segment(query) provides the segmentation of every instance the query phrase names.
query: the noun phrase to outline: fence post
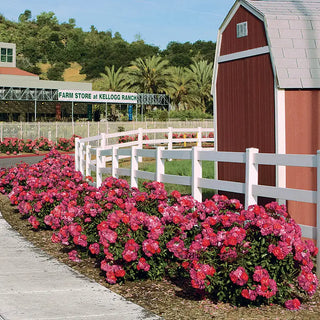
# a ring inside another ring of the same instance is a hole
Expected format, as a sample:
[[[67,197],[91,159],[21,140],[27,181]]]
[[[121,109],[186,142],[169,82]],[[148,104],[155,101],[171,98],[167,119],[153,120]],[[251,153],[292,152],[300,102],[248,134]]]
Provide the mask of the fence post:
[[[100,144],[101,148],[105,150],[107,145],[106,142],[106,133],[102,133],[101,135],[102,137],[101,142]],[[106,156],[103,156],[102,159],[103,166],[105,166],[106,162]]]
[[[20,125],[21,125],[20,130],[20,139],[23,139],[23,124],[21,120]],[[49,140],[51,140],[50,138]]]
[[[197,145],[198,147],[202,147],[202,128],[200,127],[198,127],[197,138]]]
[[[84,165],[83,166],[84,158],[84,143],[79,141],[80,145],[79,146],[79,169],[83,176],[84,176],[85,172]]]
[[[320,250],[320,150],[318,150],[317,153],[317,208],[316,215],[317,213],[316,220],[316,226],[317,230],[316,235],[316,245]],[[320,253],[318,253],[316,260],[316,273],[318,278],[320,279]]]
[[[161,182],[161,174],[162,176],[165,172],[165,159],[163,159],[161,158],[162,154],[162,150],[166,149],[163,147],[157,147],[156,150],[156,180],[157,182]]]
[[[85,159],[86,166],[85,175],[87,176],[91,176],[90,163],[91,165],[91,153],[90,151],[91,147],[89,143],[86,147],[86,161]]]
[[[78,171],[79,171],[79,140],[80,140],[79,138],[75,138],[75,170]]]
[[[109,123],[107,120],[106,125],[106,145],[110,144],[108,142],[109,128]]]
[[[90,137],[90,123],[91,122],[87,121],[87,137]]]
[[[255,163],[255,155],[260,151],[256,148],[247,148],[246,151],[246,170],[245,191],[245,206],[246,210],[249,206],[257,203],[257,196],[254,196],[252,190],[253,185],[257,185],[258,183],[258,164]]]
[[[130,183],[132,188],[133,187],[137,188],[138,186],[138,179],[136,175],[136,171],[138,170],[138,160],[137,151],[138,147],[136,146],[132,146],[131,151],[131,169],[130,173],[131,177],[130,178],[131,183]]]
[[[117,178],[117,174],[116,172],[119,167],[119,161],[117,153],[118,147],[114,146],[112,148],[112,176],[116,178]]]
[[[199,151],[202,149],[199,147],[192,147],[192,195],[194,199],[200,202],[202,201],[202,193],[201,188],[199,188],[198,178],[202,178],[202,164],[200,160],[199,162]]]
[[[101,149],[99,148],[97,148],[96,151],[96,187],[99,188],[101,186],[102,182],[102,174],[101,169],[103,165],[101,153]]]
[[[172,150],[173,146],[173,129],[172,127],[168,127],[168,150]],[[172,159],[168,159],[168,161],[172,161]]]
[[[168,150],[172,150],[172,143],[173,145],[172,140],[173,140],[172,127],[168,127]]]
[[[138,148],[143,149],[143,130],[144,129],[140,128],[138,130]],[[139,157],[138,160],[140,162],[142,162],[142,157]]]

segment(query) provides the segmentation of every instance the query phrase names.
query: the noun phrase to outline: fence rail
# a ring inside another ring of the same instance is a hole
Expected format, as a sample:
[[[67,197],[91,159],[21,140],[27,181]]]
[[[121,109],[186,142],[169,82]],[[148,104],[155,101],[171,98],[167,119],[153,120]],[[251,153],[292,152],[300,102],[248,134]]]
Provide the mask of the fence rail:
[[[202,188],[233,192],[245,194],[245,207],[257,203],[258,196],[276,198],[280,200],[291,200],[317,204],[316,227],[312,226],[300,225],[303,236],[316,240],[317,247],[320,247],[320,151],[315,155],[270,154],[260,153],[258,149],[250,148],[243,152],[219,152],[212,149],[205,149],[200,146],[205,141],[198,132],[203,133],[206,129],[201,128],[189,130],[198,131],[197,147],[181,150],[172,148],[172,134],[176,129],[168,128],[167,149],[163,146],[158,146],[154,149],[143,149],[143,144],[150,141],[141,140],[123,144],[109,145],[103,143],[96,147],[86,144],[86,156],[80,151],[84,149],[84,140],[77,139],[76,146],[76,166],[83,174],[90,175],[92,170],[96,172],[96,185],[100,186],[102,182],[102,174],[107,173],[113,176],[129,176],[132,187],[138,187],[138,179],[153,180],[160,182],[191,186],[192,196],[197,200],[202,201]],[[260,185],[258,183],[258,165],[291,166],[317,168],[317,190],[315,191]],[[245,183],[204,178],[202,178],[202,161],[209,161],[213,163],[221,162],[244,163],[246,167]],[[192,176],[182,176],[165,174],[165,161],[173,159],[192,159]],[[154,158],[156,162],[156,173],[139,170],[138,164],[142,157]],[[119,161],[120,157],[129,157],[131,162],[130,169],[119,168]],[[317,275],[320,276],[320,255],[317,255]],[[148,131],[139,129],[138,133],[140,137]],[[111,167],[106,167],[106,156],[111,162]],[[95,155],[96,161],[92,160],[91,155]],[[100,140],[107,140],[107,135]],[[130,134],[137,134],[133,130]]]

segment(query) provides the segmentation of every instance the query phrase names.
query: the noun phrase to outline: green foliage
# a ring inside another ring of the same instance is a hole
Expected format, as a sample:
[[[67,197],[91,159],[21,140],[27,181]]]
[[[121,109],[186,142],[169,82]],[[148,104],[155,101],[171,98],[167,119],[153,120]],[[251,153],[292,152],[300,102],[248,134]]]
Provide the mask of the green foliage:
[[[127,90],[125,74],[122,71],[122,70],[121,66],[116,72],[114,64],[111,68],[107,66],[105,68],[105,73],[100,74],[101,78],[97,79],[93,84],[93,88],[96,90],[101,91],[114,91],[118,92],[125,91]]]
[[[177,67],[188,67],[192,64],[194,59],[197,60],[206,60],[213,63],[215,52],[216,44],[211,41],[206,42],[199,40],[192,44],[189,42],[181,43],[173,41],[168,44],[166,49],[162,52],[162,56],[169,60],[170,65]]]
[[[157,109],[155,110],[149,111],[146,116],[147,118],[151,118],[156,121],[167,121],[168,119],[168,114],[169,114],[167,110],[161,110]]]
[[[63,80],[63,78],[62,76],[64,71],[68,66],[67,64],[60,62],[57,63],[51,66],[47,73],[47,78],[50,80]]]
[[[212,119],[212,115],[205,113],[199,108],[195,109],[185,110],[173,110],[169,112],[169,118],[184,120],[199,119]]]
[[[29,10],[25,10],[24,13],[19,15],[19,22],[23,22],[22,23],[27,21],[30,20],[31,16],[31,11]]]
[[[133,90],[137,92],[154,93],[166,93],[171,83],[171,74],[168,61],[158,56],[152,56],[152,57],[143,59],[139,58],[132,62],[130,67],[126,69],[127,76],[127,84],[128,88]]]
[[[200,102],[199,107],[203,110],[201,111],[206,111],[208,104],[212,101],[211,92],[212,79],[213,69],[213,63],[209,63],[203,59],[199,61],[195,61],[190,67],[186,69],[187,75],[189,76],[191,83],[191,87],[190,91],[199,98]]]

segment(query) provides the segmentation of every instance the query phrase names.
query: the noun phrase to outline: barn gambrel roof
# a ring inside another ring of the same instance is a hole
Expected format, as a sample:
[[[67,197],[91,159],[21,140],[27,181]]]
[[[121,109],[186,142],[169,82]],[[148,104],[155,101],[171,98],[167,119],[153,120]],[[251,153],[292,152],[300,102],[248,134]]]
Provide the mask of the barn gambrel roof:
[[[236,5],[240,4],[264,21],[265,27],[271,58],[277,81],[278,88],[296,88],[300,89],[307,88],[320,88],[320,0],[289,0],[285,1],[273,0],[237,0]]]

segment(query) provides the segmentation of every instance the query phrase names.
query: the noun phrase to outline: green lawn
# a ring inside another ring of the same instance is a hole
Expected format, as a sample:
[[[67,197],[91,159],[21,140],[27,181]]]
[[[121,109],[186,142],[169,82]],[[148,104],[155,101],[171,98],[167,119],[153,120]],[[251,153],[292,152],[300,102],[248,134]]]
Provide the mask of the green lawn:
[[[165,161],[165,174],[184,176],[192,176],[192,160],[173,160],[171,161]],[[202,166],[203,178],[209,178],[214,179],[214,162],[210,161],[203,161]],[[168,193],[172,192],[174,190],[178,190],[182,194],[191,194],[191,187],[187,186],[172,184],[165,183],[165,187]],[[155,172],[156,168],[155,161],[144,161],[139,164],[139,170],[147,171],[151,172]],[[203,196],[203,200],[207,198],[211,198],[214,194],[214,190],[207,189],[203,189],[202,192]],[[139,179],[138,183],[138,187],[140,188],[144,180]]]
[[[168,159],[165,163],[165,174],[184,176],[192,176],[192,160],[176,160],[168,161]],[[165,183],[165,188],[169,194],[174,190],[178,191],[184,195],[191,195],[191,187],[189,186]],[[211,161],[202,161],[202,172],[203,178],[214,179],[214,169],[215,163]],[[143,158],[143,161],[139,163],[139,170],[151,172],[155,172],[156,168],[156,164],[155,161],[147,158]],[[214,190],[208,189],[202,189],[203,200],[210,198],[214,195]],[[130,160],[119,160],[119,168],[130,168]],[[147,181],[143,179],[138,179],[138,188],[141,188],[144,181]],[[124,176],[119,176],[119,178],[124,179],[130,182],[130,177]],[[96,175],[94,171],[90,175],[95,179]],[[108,175],[103,174],[103,181]]]

